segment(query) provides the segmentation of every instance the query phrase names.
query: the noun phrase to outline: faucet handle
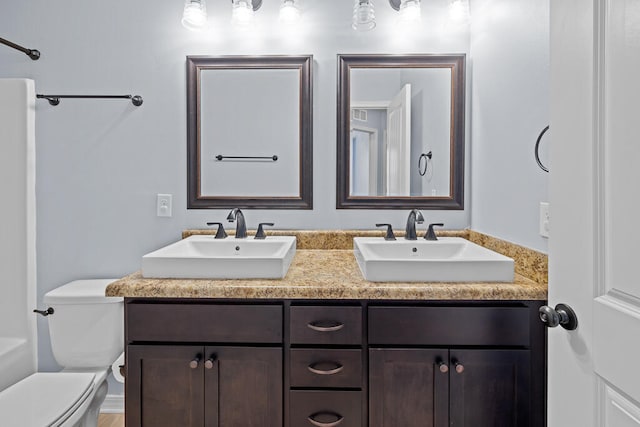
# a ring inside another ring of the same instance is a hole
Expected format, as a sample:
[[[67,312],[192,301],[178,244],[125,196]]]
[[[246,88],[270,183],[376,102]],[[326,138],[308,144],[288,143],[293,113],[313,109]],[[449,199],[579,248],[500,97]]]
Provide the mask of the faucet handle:
[[[429,224],[427,232],[424,237],[424,239],[429,240],[435,241],[438,240],[433,228],[435,226],[442,227],[445,225],[442,223],[432,223],[434,224]]]
[[[219,225],[218,226],[217,232],[214,238],[217,239],[223,239],[227,237],[227,234],[221,222],[207,222],[206,224],[209,226]]]
[[[274,223],[259,223],[257,231],[255,236],[254,239],[262,239],[260,240],[266,239],[266,234],[264,233],[263,226],[274,226]]]
[[[391,241],[396,240],[396,238],[393,232],[391,224],[383,223],[378,223],[377,222],[376,227],[381,227],[385,226],[387,227],[386,234],[384,238],[386,240]]]

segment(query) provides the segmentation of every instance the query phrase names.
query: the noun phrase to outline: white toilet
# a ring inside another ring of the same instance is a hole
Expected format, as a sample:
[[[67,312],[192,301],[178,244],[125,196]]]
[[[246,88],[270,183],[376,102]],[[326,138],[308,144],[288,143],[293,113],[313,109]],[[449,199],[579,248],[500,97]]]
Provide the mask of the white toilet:
[[[53,308],[53,314],[47,316],[52,348],[55,359],[63,368],[62,372],[48,373],[35,373],[0,392],[0,425],[6,427],[96,427],[100,407],[107,393],[107,380],[112,364],[123,351],[124,335],[124,304],[122,298],[104,296],[106,286],[115,279],[100,279],[75,281],[48,292],[44,297],[45,306]]]

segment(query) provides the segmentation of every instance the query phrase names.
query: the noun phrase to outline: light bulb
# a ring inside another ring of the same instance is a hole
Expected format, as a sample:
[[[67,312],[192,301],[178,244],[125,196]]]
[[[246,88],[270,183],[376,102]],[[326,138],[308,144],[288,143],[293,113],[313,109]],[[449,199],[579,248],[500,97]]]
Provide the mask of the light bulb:
[[[207,21],[207,17],[205,0],[186,0],[185,3],[182,20],[182,25],[189,30],[198,30],[203,28]]]
[[[452,21],[458,23],[464,23],[468,22],[469,18],[469,3],[465,0],[451,0],[449,8],[449,14]]]
[[[254,17],[254,13],[252,4],[251,0],[233,0],[232,11],[232,23],[236,25],[244,26],[248,25],[252,22]]]
[[[365,31],[372,30],[376,26],[374,5],[372,0],[355,0],[353,10],[352,29],[359,31]]]
[[[399,12],[399,20],[401,24],[407,24],[411,25],[416,24],[421,22],[421,5],[420,0],[401,0]]]
[[[293,24],[299,21],[301,16],[301,12],[297,5],[295,0],[284,0],[280,8],[279,17],[279,21],[286,24]]]

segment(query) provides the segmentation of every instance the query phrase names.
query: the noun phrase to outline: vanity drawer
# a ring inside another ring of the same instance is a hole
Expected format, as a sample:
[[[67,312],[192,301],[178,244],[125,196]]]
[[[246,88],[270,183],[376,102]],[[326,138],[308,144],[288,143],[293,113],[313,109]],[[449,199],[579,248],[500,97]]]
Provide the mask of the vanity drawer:
[[[291,387],[339,388],[360,388],[362,381],[362,354],[360,349],[291,349],[290,369],[290,381]]]
[[[362,427],[362,401],[361,392],[357,391],[303,391],[290,391],[290,427],[299,427],[328,426],[351,427]]]
[[[228,343],[282,343],[283,322],[282,318],[283,308],[279,305],[244,305],[200,304],[133,303],[126,304],[127,334],[128,341],[188,342]]]
[[[350,345],[359,345],[362,341],[362,308],[347,306],[343,307],[331,306],[290,306],[290,340],[292,344]]]
[[[368,338],[370,344],[408,345],[471,346],[475,345],[490,346],[494,345],[509,346],[530,346],[529,311],[526,307],[474,307],[470,306],[460,307],[404,307],[369,307],[369,319]]]

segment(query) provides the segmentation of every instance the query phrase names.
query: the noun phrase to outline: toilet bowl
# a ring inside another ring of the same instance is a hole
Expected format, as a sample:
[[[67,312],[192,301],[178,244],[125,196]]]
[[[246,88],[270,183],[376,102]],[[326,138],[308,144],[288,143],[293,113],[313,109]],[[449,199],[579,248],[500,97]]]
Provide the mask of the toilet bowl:
[[[44,303],[53,309],[53,314],[48,316],[52,349],[56,361],[63,367],[62,371],[53,373],[35,373],[0,392],[0,424],[5,427],[96,427],[100,408],[107,394],[107,380],[112,364],[123,351],[123,337],[124,303],[122,298],[105,297],[105,287],[116,279],[75,280],[51,291],[44,296]]]

